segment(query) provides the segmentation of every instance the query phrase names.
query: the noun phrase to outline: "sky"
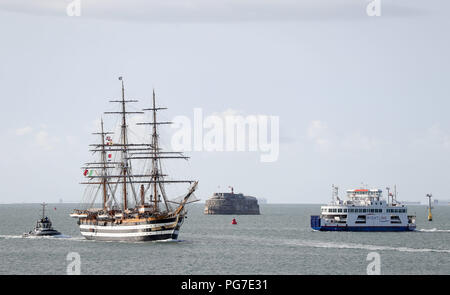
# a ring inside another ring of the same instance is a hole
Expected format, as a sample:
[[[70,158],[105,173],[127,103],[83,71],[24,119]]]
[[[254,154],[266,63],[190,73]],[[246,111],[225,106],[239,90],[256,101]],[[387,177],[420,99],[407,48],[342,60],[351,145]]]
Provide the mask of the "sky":
[[[266,199],[271,203],[327,203],[331,198],[332,184],[339,186],[342,198],[345,190],[365,185],[383,189],[397,185],[399,200],[426,201],[425,195],[431,192],[436,199],[450,199],[450,115],[450,40],[450,2],[442,0],[381,0],[381,16],[368,16],[366,10],[370,0],[239,1],[235,0],[145,1],[80,1],[80,16],[68,16],[66,8],[74,1],[54,0],[1,0],[0,5],[0,79],[2,103],[0,120],[2,161],[0,195],[0,203],[81,201],[84,190],[81,165],[93,159],[88,146],[96,140],[90,133],[97,131],[99,119],[103,117],[108,127],[113,129],[116,118],[102,114],[117,109],[107,101],[121,97],[119,75],[124,77],[127,97],[140,100],[135,110],[149,106],[153,88],[160,104],[170,108],[161,115],[162,120],[170,120],[178,116],[194,117],[194,109],[201,108],[203,115],[227,114],[278,116],[279,120],[279,156],[275,162],[262,163],[258,152],[219,152],[191,151],[189,162],[171,162],[166,166],[171,176],[199,180],[198,198],[205,200],[215,192],[230,190]],[[167,143],[175,130],[168,128],[161,138]]]

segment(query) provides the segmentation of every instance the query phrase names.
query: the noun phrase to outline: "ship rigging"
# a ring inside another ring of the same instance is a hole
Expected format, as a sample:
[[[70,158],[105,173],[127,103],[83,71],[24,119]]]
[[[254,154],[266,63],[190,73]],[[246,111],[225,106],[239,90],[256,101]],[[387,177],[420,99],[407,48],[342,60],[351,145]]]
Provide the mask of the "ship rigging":
[[[158,240],[177,239],[178,233],[186,214],[185,205],[197,201],[194,195],[198,182],[193,180],[173,180],[163,173],[162,160],[173,159],[190,159],[180,152],[166,151],[161,147],[159,140],[158,126],[172,123],[157,120],[157,112],[168,109],[156,106],[156,97],[154,89],[151,107],[136,111],[129,111],[126,105],[139,101],[125,98],[125,90],[123,78],[119,77],[121,84],[121,100],[110,100],[111,103],[120,103],[120,111],[103,112],[108,115],[121,115],[120,135],[116,144],[112,138],[113,132],[105,132],[102,118],[100,132],[93,133],[100,136],[100,142],[92,145],[90,151],[100,155],[99,161],[86,163],[84,167],[84,175],[88,180],[81,183],[97,189],[90,190],[91,201],[87,209],[75,210],[70,216],[77,218],[82,235],[88,239],[109,240]],[[151,132],[149,142],[133,142],[128,135],[130,131],[127,120],[129,115],[142,115],[149,111],[152,116],[152,120],[148,122],[140,122],[135,125],[150,126]],[[170,200],[165,189],[165,184],[184,184],[190,184],[188,191],[180,197]],[[93,208],[98,191],[102,192],[102,208]],[[135,173],[138,165],[143,173]]]

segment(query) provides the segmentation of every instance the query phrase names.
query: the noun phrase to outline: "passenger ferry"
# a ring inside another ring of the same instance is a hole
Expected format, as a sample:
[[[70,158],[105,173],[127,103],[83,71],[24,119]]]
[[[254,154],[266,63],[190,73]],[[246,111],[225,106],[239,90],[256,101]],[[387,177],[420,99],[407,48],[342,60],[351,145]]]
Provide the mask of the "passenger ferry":
[[[338,188],[333,185],[333,195],[332,202],[325,206],[321,207],[321,216],[311,216],[311,226],[314,230],[321,231],[413,231],[416,229],[415,216],[409,215],[407,207],[396,201],[396,194],[389,193],[389,187],[387,201],[383,198],[381,189],[370,189],[364,188],[347,190],[347,196],[348,200],[341,200],[338,195]],[[391,196],[391,201],[388,200]]]

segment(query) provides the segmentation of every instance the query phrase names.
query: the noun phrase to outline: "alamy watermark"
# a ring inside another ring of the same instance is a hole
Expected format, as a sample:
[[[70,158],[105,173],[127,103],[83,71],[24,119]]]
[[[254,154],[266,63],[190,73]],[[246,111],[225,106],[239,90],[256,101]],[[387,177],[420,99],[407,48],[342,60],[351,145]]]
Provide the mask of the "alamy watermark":
[[[69,263],[66,270],[67,275],[80,275],[81,273],[81,258],[79,253],[75,252],[71,252],[67,254],[66,259]]]
[[[81,16],[81,0],[72,0],[66,7],[66,12],[68,16]]]
[[[366,8],[366,12],[368,16],[381,16],[381,0],[371,0],[368,4]]]
[[[193,122],[188,116],[178,116],[174,118],[172,128],[178,129],[173,135],[171,141],[171,146],[173,150],[182,151],[206,151],[210,152],[239,151],[260,152],[260,162],[272,162],[277,161],[279,154],[279,116],[257,115],[250,115],[246,116],[238,115],[210,115],[203,118],[203,112],[201,108],[194,108],[194,113]]]
[[[370,261],[370,262],[367,267],[366,272],[367,270],[367,275],[381,275],[381,257],[379,253],[375,252],[370,252],[367,256],[366,261]]]

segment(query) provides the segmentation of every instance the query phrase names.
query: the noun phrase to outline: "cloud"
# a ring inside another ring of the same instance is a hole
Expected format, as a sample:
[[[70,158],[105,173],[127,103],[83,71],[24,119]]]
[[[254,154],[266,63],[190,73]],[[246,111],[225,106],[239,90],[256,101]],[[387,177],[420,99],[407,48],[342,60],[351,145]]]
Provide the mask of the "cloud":
[[[43,15],[67,16],[67,7],[72,3],[80,3],[80,17],[106,19],[153,22],[169,22],[173,23],[188,22],[224,22],[247,21],[277,21],[339,19],[367,19],[366,8],[371,0],[233,0],[173,0],[169,1],[157,0],[150,1],[140,0],[98,0],[94,1],[90,0],[1,0],[0,9],[16,12]],[[417,7],[418,0],[382,0],[382,6],[383,16],[405,16],[416,15],[424,11]]]
[[[47,131],[43,130],[36,132],[34,136],[35,142],[36,145],[40,147],[44,150],[46,151],[50,151],[54,149],[56,144],[59,143],[59,138],[55,137],[49,135]]]
[[[327,149],[329,148],[331,144],[328,132],[328,127],[326,123],[319,120],[315,120],[311,122],[310,123],[307,129],[307,137],[322,149]]]
[[[415,138],[413,141],[413,145],[433,147],[441,148],[446,149],[450,149],[450,134],[443,130],[440,124],[436,123],[426,130],[426,132],[423,136]]]
[[[26,126],[22,128],[18,128],[14,130],[15,135],[21,137],[25,135],[31,135],[28,138],[32,140],[32,144],[37,146],[46,151],[53,150],[56,144],[60,141],[58,137],[50,136],[46,130],[47,128],[45,124],[40,124],[38,128],[34,128],[29,126]],[[68,136],[65,138],[69,139],[72,137]]]
[[[29,126],[27,126],[25,127],[16,129],[15,132],[16,135],[21,136],[31,133],[33,130],[33,128]]]
[[[436,124],[429,128],[428,133],[429,137],[431,137],[432,141],[436,143],[438,145],[442,147],[447,149],[450,148],[450,138],[449,134],[444,131],[440,126],[439,124]]]
[[[379,147],[382,143],[382,141],[373,137],[363,135],[359,132],[355,132],[355,133],[349,135],[343,138],[343,139],[340,143],[341,147],[346,150],[354,150],[371,151]]]
[[[340,135],[335,131],[331,131],[327,123],[319,120],[312,120],[310,123],[306,131],[308,139],[314,143],[320,150],[327,151],[331,150],[331,149],[343,151],[370,151],[374,150],[382,145],[383,141],[374,137],[364,135],[359,131],[353,131],[350,133]]]

